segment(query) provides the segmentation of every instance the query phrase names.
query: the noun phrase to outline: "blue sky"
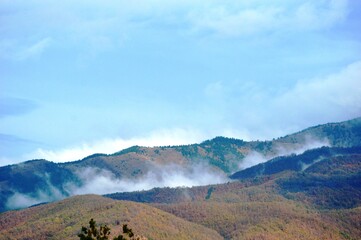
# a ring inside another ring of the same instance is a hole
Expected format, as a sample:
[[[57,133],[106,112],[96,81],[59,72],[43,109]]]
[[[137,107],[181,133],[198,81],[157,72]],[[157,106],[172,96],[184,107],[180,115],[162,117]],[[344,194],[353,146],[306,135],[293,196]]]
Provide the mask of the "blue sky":
[[[195,143],[220,135],[250,140],[275,138],[317,124],[346,120],[361,116],[361,7],[361,1],[333,0],[308,1],[304,0],[279,1],[253,0],[231,1],[174,1],[170,0],[128,1],[84,1],[0,0],[0,166],[35,158],[45,158],[52,161],[60,162],[79,159],[95,152],[111,153],[133,145],[151,146]]]

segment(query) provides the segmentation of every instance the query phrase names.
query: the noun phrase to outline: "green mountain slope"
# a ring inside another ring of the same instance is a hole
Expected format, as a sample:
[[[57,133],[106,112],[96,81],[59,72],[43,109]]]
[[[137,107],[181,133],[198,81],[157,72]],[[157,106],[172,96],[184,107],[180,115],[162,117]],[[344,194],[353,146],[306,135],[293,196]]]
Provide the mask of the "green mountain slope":
[[[277,142],[282,143],[290,143],[294,142],[301,143],[308,141],[307,137],[317,140],[327,139],[332,147],[347,147],[360,146],[361,132],[361,118],[357,118],[352,120],[336,123],[331,123],[315,126],[304,130],[294,134],[288,135],[284,137],[278,139]]]

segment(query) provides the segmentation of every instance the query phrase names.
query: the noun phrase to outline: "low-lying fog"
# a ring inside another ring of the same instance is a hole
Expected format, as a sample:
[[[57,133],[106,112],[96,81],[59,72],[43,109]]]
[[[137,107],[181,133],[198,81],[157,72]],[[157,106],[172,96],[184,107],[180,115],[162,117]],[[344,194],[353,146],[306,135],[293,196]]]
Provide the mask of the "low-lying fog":
[[[63,193],[49,182],[49,177],[45,173],[43,177],[47,180],[47,189],[37,189],[31,194],[25,194],[17,192],[8,199],[6,205],[7,209],[15,209],[22,208],[45,202],[51,202],[57,200],[63,199],[69,196],[84,194],[105,194],[117,192],[128,192],[144,190],[148,190],[157,187],[188,187],[224,183],[230,181],[226,174],[206,164],[199,164],[187,166],[182,166],[173,164],[159,166],[155,165],[146,174],[141,177],[133,179],[125,178],[119,179],[111,172],[106,170],[93,167],[89,167],[81,169],[76,173],[81,181],[81,186],[70,181],[62,186],[66,193]],[[267,161],[274,157],[295,154],[301,154],[307,150],[330,145],[327,139],[323,140],[314,140],[310,138],[304,144],[291,148],[280,147],[276,149],[276,154],[271,157],[267,157],[256,151],[253,151],[240,161],[239,168],[241,170]]]
[[[143,176],[136,179],[122,179],[116,178],[112,172],[96,168],[89,167],[81,169],[76,173],[82,182],[81,187],[69,181],[64,187],[67,194],[63,194],[47,180],[48,189],[44,190],[38,190],[31,194],[16,193],[8,199],[6,206],[10,209],[22,208],[37,204],[44,202],[49,202],[65,198],[72,195],[89,194],[105,194],[117,192],[128,192],[144,190],[148,190],[157,187],[188,187],[205,185],[223,183],[230,181],[225,174],[207,165],[203,164],[194,165],[185,167],[173,164],[163,166],[156,166]]]

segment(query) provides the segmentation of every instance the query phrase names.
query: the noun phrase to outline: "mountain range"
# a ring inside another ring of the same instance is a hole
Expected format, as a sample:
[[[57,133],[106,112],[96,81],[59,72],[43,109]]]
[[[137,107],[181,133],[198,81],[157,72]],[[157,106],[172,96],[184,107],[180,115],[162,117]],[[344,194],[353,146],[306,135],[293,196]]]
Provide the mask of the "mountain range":
[[[44,160],[33,160],[19,164],[0,167],[1,211],[7,211],[0,215],[0,239],[25,239],[25,235],[33,239],[71,239],[91,217],[98,217],[98,221],[108,224],[118,231],[120,227],[115,223],[124,222],[129,223],[136,231],[150,239],[361,239],[361,117],[349,121],[320,125],[270,141],[248,141],[219,137],[196,144],[180,146],[155,147],[151,148],[135,146],[110,155],[95,154],[78,161],[66,163],[55,163]],[[189,181],[187,185],[204,185],[191,187],[167,187],[173,181]],[[19,211],[8,211],[43,202],[50,202],[65,198],[57,202],[35,206]],[[104,197],[92,195],[71,196],[90,192],[108,194]],[[80,209],[80,215],[75,218],[76,209]]]

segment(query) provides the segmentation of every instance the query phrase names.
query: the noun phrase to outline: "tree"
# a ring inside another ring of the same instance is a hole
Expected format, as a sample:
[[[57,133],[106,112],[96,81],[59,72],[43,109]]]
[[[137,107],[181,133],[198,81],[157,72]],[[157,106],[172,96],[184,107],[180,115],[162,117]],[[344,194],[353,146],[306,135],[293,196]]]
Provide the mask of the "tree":
[[[81,227],[81,233],[77,235],[80,239],[81,240],[109,240],[110,234],[110,229],[107,225],[103,226],[101,225],[98,230],[96,227],[96,223],[92,218],[89,222],[89,228],[85,227]],[[123,224],[122,231],[123,229],[123,233],[112,239],[115,240],[141,240],[146,239],[145,237],[137,236],[135,236],[132,230],[133,229],[128,228],[128,224]]]
[[[81,233],[77,235],[79,236],[80,240],[108,240],[109,238],[110,233],[110,229],[107,225],[99,227],[99,231],[96,227],[96,223],[92,218],[89,222],[89,228],[83,227],[82,226]]]

